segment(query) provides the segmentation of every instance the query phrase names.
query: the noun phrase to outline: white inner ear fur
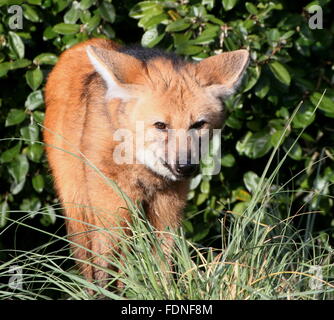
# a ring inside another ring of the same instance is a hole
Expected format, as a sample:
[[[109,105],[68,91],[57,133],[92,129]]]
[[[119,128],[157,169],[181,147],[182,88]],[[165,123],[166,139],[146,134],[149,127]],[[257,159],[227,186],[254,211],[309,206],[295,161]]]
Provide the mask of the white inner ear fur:
[[[223,99],[226,99],[235,93],[235,92],[238,87],[239,83],[238,84],[232,87],[230,87],[223,85],[218,85],[220,84],[215,85],[211,85],[205,88],[206,92],[216,97],[219,97]]]
[[[248,62],[240,73],[235,81],[228,85],[223,85],[217,84],[211,85],[206,88],[207,92],[214,95],[214,96],[219,97],[223,99],[227,99],[228,98],[236,92],[241,83],[243,78],[246,73],[246,69],[248,65]]]
[[[131,98],[130,90],[125,87],[121,85],[112,72],[112,70],[100,59],[98,57],[89,45],[86,49],[87,56],[97,72],[98,72],[105,82],[107,86],[107,90],[106,97],[107,99],[111,99],[118,98],[122,100],[130,100]]]
[[[207,92],[217,97],[219,97],[225,99],[229,97],[234,94],[240,85],[245,74],[246,74],[246,70],[249,64],[249,53],[245,50],[239,50],[234,52],[238,52],[243,51],[242,55],[243,59],[235,66],[234,65],[235,72],[234,76],[230,79],[224,84],[215,84],[211,85],[206,88]]]

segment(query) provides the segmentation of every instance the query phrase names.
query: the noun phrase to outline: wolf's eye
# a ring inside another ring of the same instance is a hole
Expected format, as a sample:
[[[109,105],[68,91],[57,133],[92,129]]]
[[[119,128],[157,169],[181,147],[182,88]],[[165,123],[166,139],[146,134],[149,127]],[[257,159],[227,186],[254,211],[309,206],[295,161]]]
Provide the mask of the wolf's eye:
[[[199,121],[198,121],[191,125],[190,128],[191,129],[195,129],[197,130],[202,129],[207,122],[203,120]]]
[[[164,130],[168,127],[167,126],[165,123],[161,122],[157,122],[155,123],[154,124],[155,128],[160,130]]]

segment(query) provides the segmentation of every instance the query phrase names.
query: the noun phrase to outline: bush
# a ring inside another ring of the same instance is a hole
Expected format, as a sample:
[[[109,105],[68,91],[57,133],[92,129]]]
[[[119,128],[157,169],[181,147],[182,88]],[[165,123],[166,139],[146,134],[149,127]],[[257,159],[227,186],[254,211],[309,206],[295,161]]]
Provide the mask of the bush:
[[[211,177],[197,176],[193,180],[184,224],[188,237],[194,241],[205,241],[221,233],[219,219],[235,214],[241,214],[250,203],[271,150],[280,143],[275,159],[276,164],[288,153],[288,159],[270,189],[275,194],[274,203],[277,210],[286,215],[309,211],[322,213],[316,225],[313,214],[299,220],[299,225],[311,233],[315,230],[325,232],[333,221],[333,199],[329,196],[333,194],[334,170],[334,135],[332,126],[334,115],[334,76],[333,13],[328,0],[309,2],[279,0],[248,2],[233,0],[126,1],[66,0],[0,0],[0,85],[1,89],[0,106],[0,120],[3,138],[0,145],[0,227],[4,227],[8,218],[15,219],[20,217],[20,212],[28,212],[34,223],[40,223],[46,227],[55,223],[56,217],[53,206],[56,202],[41,141],[41,127],[44,115],[43,88],[48,74],[61,52],[77,43],[92,37],[110,38],[123,43],[138,42],[147,47],[158,46],[196,60],[225,51],[247,47],[251,53],[251,63],[244,83],[239,93],[225,103],[229,112],[223,134],[223,144],[222,169],[219,175]],[[321,4],[323,11],[323,29],[310,29],[308,22],[311,16],[307,9],[314,3]],[[9,23],[14,14],[8,12],[9,5],[18,4],[23,10],[23,30],[10,30]],[[301,100],[303,102],[291,123],[284,132],[286,124]],[[289,192],[281,192],[280,188],[284,183]],[[316,111],[317,105],[325,89],[326,93]],[[268,224],[268,217],[264,216],[262,221]]]

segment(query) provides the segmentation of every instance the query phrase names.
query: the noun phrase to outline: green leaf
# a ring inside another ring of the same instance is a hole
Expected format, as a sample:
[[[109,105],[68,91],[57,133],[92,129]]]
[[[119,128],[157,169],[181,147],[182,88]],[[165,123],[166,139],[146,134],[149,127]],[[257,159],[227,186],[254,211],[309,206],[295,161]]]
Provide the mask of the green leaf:
[[[270,140],[270,135],[268,130],[263,130],[256,133],[248,132],[242,140],[237,142],[236,149],[240,155],[244,155],[250,158],[254,159],[259,158],[263,156],[271,150],[272,146]]]
[[[54,38],[58,36],[59,35],[55,32],[54,32],[52,27],[50,26],[46,27],[43,33],[43,40],[49,40]]]
[[[20,36],[15,33],[16,32],[9,31],[9,45],[11,49],[15,54],[17,57],[18,58],[22,59],[24,57],[25,53],[25,47],[23,42]]]
[[[209,194],[210,192],[210,182],[207,180],[203,180],[201,183],[200,187],[200,191],[205,194]]]
[[[175,46],[177,47],[182,46],[185,42],[189,42],[190,37],[191,39],[192,33],[191,31],[186,31],[188,32],[180,33],[173,33],[172,35],[174,42]]]
[[[37,5],[41,5],[42,4],[42,0],[28,0],[26,1],[30,4]]]
[[[190,24],[189,19],[180,19],[171,23],[166,27],[166,31],[169,32],[173,32],[182,31],[190,27],[191,26],[191,22]]]
[[[25,155],[20,154],[15,157],[13,161],[8,164],[8,171],[14,180],[15,183],[19,183],[25,180],[27,174],[29,169],[29,164],[27,159]]]
[[[37,65],[47,64],[48,65],[53,65],[57,62],[58,58],[55,54],[51,53],[44,53],[40,54],[34,58],[33,63]]]
[[[193,226],[191,222],[192,221],[187,220],[183,220],[182,223],[182,225],[184,229],[187,233],[193,233],[194,229],[193,230]]]
[[[77,8],[77,6],[73,5],[69,11],[68,10],[64,16],[64,23],[69,24],[75,24],[79,18],[80,16],[80,9]]]
[[[223,26],[224,24],[224,22],[220,19],[214,16],[215,15],[207,14],[206,17],[208,20],[209,21],[220,26]]]
[[[203,47],[201,46],[192,45],[188,44],[184,44],[184,45],[177,47],[176,51],[178,54],[189,55],[194,55],[198,54],[203,51]]]
[[[324,171],[324,173],[326,180],[332,183],[334,183],[334,170],[329,167],[327,167]]]
[[[271,135],[271,144],[274,148],[275,147],[280,143],[280,145],[284,142],[286,137],[287,137],[289,133],[290,132],[286,131],[284,136],[282,139],[282,137],[284,133],[284,129],[280,129],[276,131]]]
[[[44,9],[48,9],[52,7],[52,0],[44,0],[41,6],[43,10]],[[31,0],[34,1],[36,0]]]
[[[228,11],[232,9],[233,9],[233,8],[236,4],[239,1],[237,0],[222,0],[223,6],[226,11]]]
[[[80,25],[76,24],[72,24],[60,23],[53,27],[53,31],[59,34],[67,35],[79,33],[80,29]]]
[[[295,34],[295,31],[293,30],[289,30],[291,31],[288,31],[285,33],[280,37],[282,41],[283,40],[286,40],[290,38],[291,36]]]
[[[20,206],[20,210],[24,211],[28,213],[30,218],[34,218],[38,212],[41,207],[41,203],[37,197],[33,197],[30,199],[24,199],[21,205]]]
[[[322,101],[321,99],[322,95],[322,94],[318,92],[314,92],[310,97],[310,99],[313,105],[316,106],[319,104],[318,108],[323,111],[327,113],[334,113],[334,102],[331,98],[324,96],[323,95]],[[321,100],[321,102],[319,101]]]
[[[309,103],[305,102],[300,108],[294,118],[292,122],[294,127],[297,128],[304,128],[309,125],[314,121],[315,117],[314,107]]]
[[[27,5],[28,4],[24,4],[22,5],[23,9],[23,14],[26,19],[31,21],[34,22],[40,22],[40,18],[38,13],[33,6]]]
[[[268,40],[269,43],[273,42],[277,42],[278,41],[280,37],[280,33],[278,29],[274,28],[267,30],[266,33]]]
[[[208,194],[200,193],[199,193],[197,198],[196,201],[196,205],[198,206],[202,204],[208,197]]]
[[[232,193],[232,199],[235,199],[235,201],[239,201],[248,202],[251,200],[251,196],[247,191],[242,189],[243,188],[238,188],[237,190],[233,190]]]
[[[116,35],[114,30],[109,24],[105,24],[102,29],[104,34],[110,39],[114,39]]]
[[[222,157],[221,162],[222,166],[227,167],[233,167],[235,163],[235,156],[234,158],[233,154],[227,154]]]
[[[203,175],[199,174],[193,178],[190,183],[190,189],[193,190],[197,188],[200,183],[202,179],[202,176]]]
[[[35,68],[37,69],[27,71],[25,76],[28,84],[32,90],[36,90],[41,84],[43,80],[43,75],[42,71],[38,68]]]
[[[195,39],[190,41],[192,45],[193,44],[208,44],[214,41],[216,38],[220,29],[219,26],[207,24],[206,27],[206,29]]]
[[[62,11],[67,7],[70,5],[71,1],[72,0],[56,0],[58,1],[53,1],[55,9],[55,13],[58,13]]]
[[[39,162],[43,154],[43,147],[41,144],[37,143],[34,143],[30,145],[27,150],[27,155],[30,160],[37,163]]]
[[[316,140],[310,135],[304,132],[301,136],[301,138],[308,142],[314,143]]]
[[[89,9],[94,3],[97,0],[81,0],[80,3],[80,9],[85,10]]]
[[[0,228],[2,228],[6,225],[8,216],[9,214],[9,209],[10,209],[7,201],[4,201],[0,203]]]
[[[250,90],[257,82],[260,76],[261,72],[261,68],[258,66],[254,67],[249,67],[247,71],[245,83],[245,87],[243,91],[244,92],[246,92]]]
[[[229,117],[227,118],[226,123],[227,126],[230,127],[234,129],[241,129],[242,127],[242,121],[236,117],[235,113],[231,113]]]
[[[269,63],[269,67],[272,72],[277,79],[281,82],[286,85],[289,85],[291,81],[291,79],[290,75],[288,71],[284,65],[277,61],[276,61]]]
[[[14,195],[15,195],[21,192],[25,184],[26,179],[22,179],[24,180],[17,182],[13,181],[10,186],[10,193]]]
[[[1,63],[0,66],[0,77],[2,77],[6,75],[7,75],[7,73],[10,69],[10,62],[3,62],[5,63]]]
[[[54,224],[56,220],[56,215],[55,211],[52,206],[48,205],[47,204],[45,208],[43,211],[43,215],[40,220],[41,224],[45,226],[49,226],[50,224]]]
[[[260,177],[255,173],[251,171],[249,171],[244,174],[243,179],[245,185],[248,191],[252,193],[255,193],[256,190],[260,181]]]
[[[97,27],[100,23],[101,22],[101,18],[100,16],[96,14],[97,15],[95,15],[88,19],[87,23],[86,24],[86,29],[88,32],[92,32],[93,30],[97,28]]]
[[[153,28],[148,30],[143,34],[141,41],[142,46],[145,47],[151,48],[153,47],[161,41],[164,36],[164,33],[163,33],[159,35],[157,28]]]
[[[25,103],[25,107],[29,110],[33,110],[37,108],[42,106],[44,103],[42,92],[40,89],[29,94]]]
[[[27,59],[20,59],[13,61],[9,62],[5,62],[0,64],[0,77],[6,75],[9,70],[13,70],[28,67],[31,63],[31,61]]]
[[[0,6],[9,5],[22,5],[20,4],[24,3],[25,0],[0,0]]]
[[[281,108],[277,110],[275,114],[277,117],[281,117],[285,119],[288,119],[290,116],[288,109],[285,107],[281,107]]]
[[[250,204],[246,201],[244,202],[239,202],[233,207],[232,212],[235,213],[239,214],[243,214],[249,205]]]
[[[130,10],[129,16],[136,19],[140,19],[145,16],[149,15],[151,16],[155,15],[160,14],[163,10],[162,6],[155,1],[142,1],[138,3]]]
[[[204,6],[200,5],[194,5],[190,7],[190,15],[198,18],[201,19],[201,20],[206,18],[207,12]]]
[[[294,143],[295,142],[291,137],[287,138],[283,145],[283,147],[284,151],[288,153],[288,156],[297,161],[302,159],[302,149],[298,142]],[[294,145],[289,153],[289,151],[290,147],[294,144]]]
[[[168,20],[168,15],[164,14],[166,13],[160,13],[162,14],[152,16],[144,17],[139,21],[138,25],[146,30],[154,27],[163,22],[167,22]]]
[[[201,1],[202,5],[204,5],[210,10],[212,10],[214,6],[215,2],[215,0],[203,0]]]
[[[255,95],[261,99],[263,99],[268,93],[270,89],[270,83],[267,77],[261,77],[257,83],[255,87]]]
[[[26,140],[26,142],[32,143],[38,140],[39,136],[39,129],[37,125],[33,123],[28,126],[23,127],[20,129],[20,133],[22,137],[22,138]]]
[[[43,191],[44,187],[44,179],[42,175],[41,174],[37,174],[39,175],[34,176],[32,180],[32,184],[34,189],[35,189],[36,192],[41,193]]]
[[[23,110],[19,109],[10,109],[10,110],[7,116],[5,124],[6,127],[18,124],[25,120],[26,114]]]
[[[249,2],[247,2],[246,1],[245,6],[248,12],[254,15],[257,15],[258,13],[258,11],[255,5]]]
[[[0,157],[0,162],[2,163],[6,163],[10,162],[19,154],[21,147],[21,142],[19,142],[13,147],[3,152],[2,153]]]
[[[90,12],[91,11],[88,11],[84,10],[86,11],[81,11],[80,17],[80,21],[84,24],[86,24],[92,16]]]
[[[10,63],[10,70],[16,70],[14,69],[24,68],[30,65],[31,63],[31,61],[27,59],[21,59],[11,62]]]
[[[44,120],[45,113],[41,111],[34,111],[33,113],[33,117],[36,122],[37,123],[41,124],[45,121]]]
[[[106,1],[103,1],[99,8],[100,14],[102,18],[103,19],[111,23],[113,23],[115,20],[116,15],[114,6],[110,3]]]

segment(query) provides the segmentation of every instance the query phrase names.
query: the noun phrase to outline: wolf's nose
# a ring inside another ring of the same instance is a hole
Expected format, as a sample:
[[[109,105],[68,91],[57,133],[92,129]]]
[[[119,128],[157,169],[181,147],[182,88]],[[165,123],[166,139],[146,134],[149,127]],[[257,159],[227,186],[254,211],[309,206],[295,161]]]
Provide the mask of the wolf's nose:
[[[198,165],[196,164],[177,164],[176,167],[177,174],[178,173],[185,176],[190,176],[195,173],[198,168]]]

